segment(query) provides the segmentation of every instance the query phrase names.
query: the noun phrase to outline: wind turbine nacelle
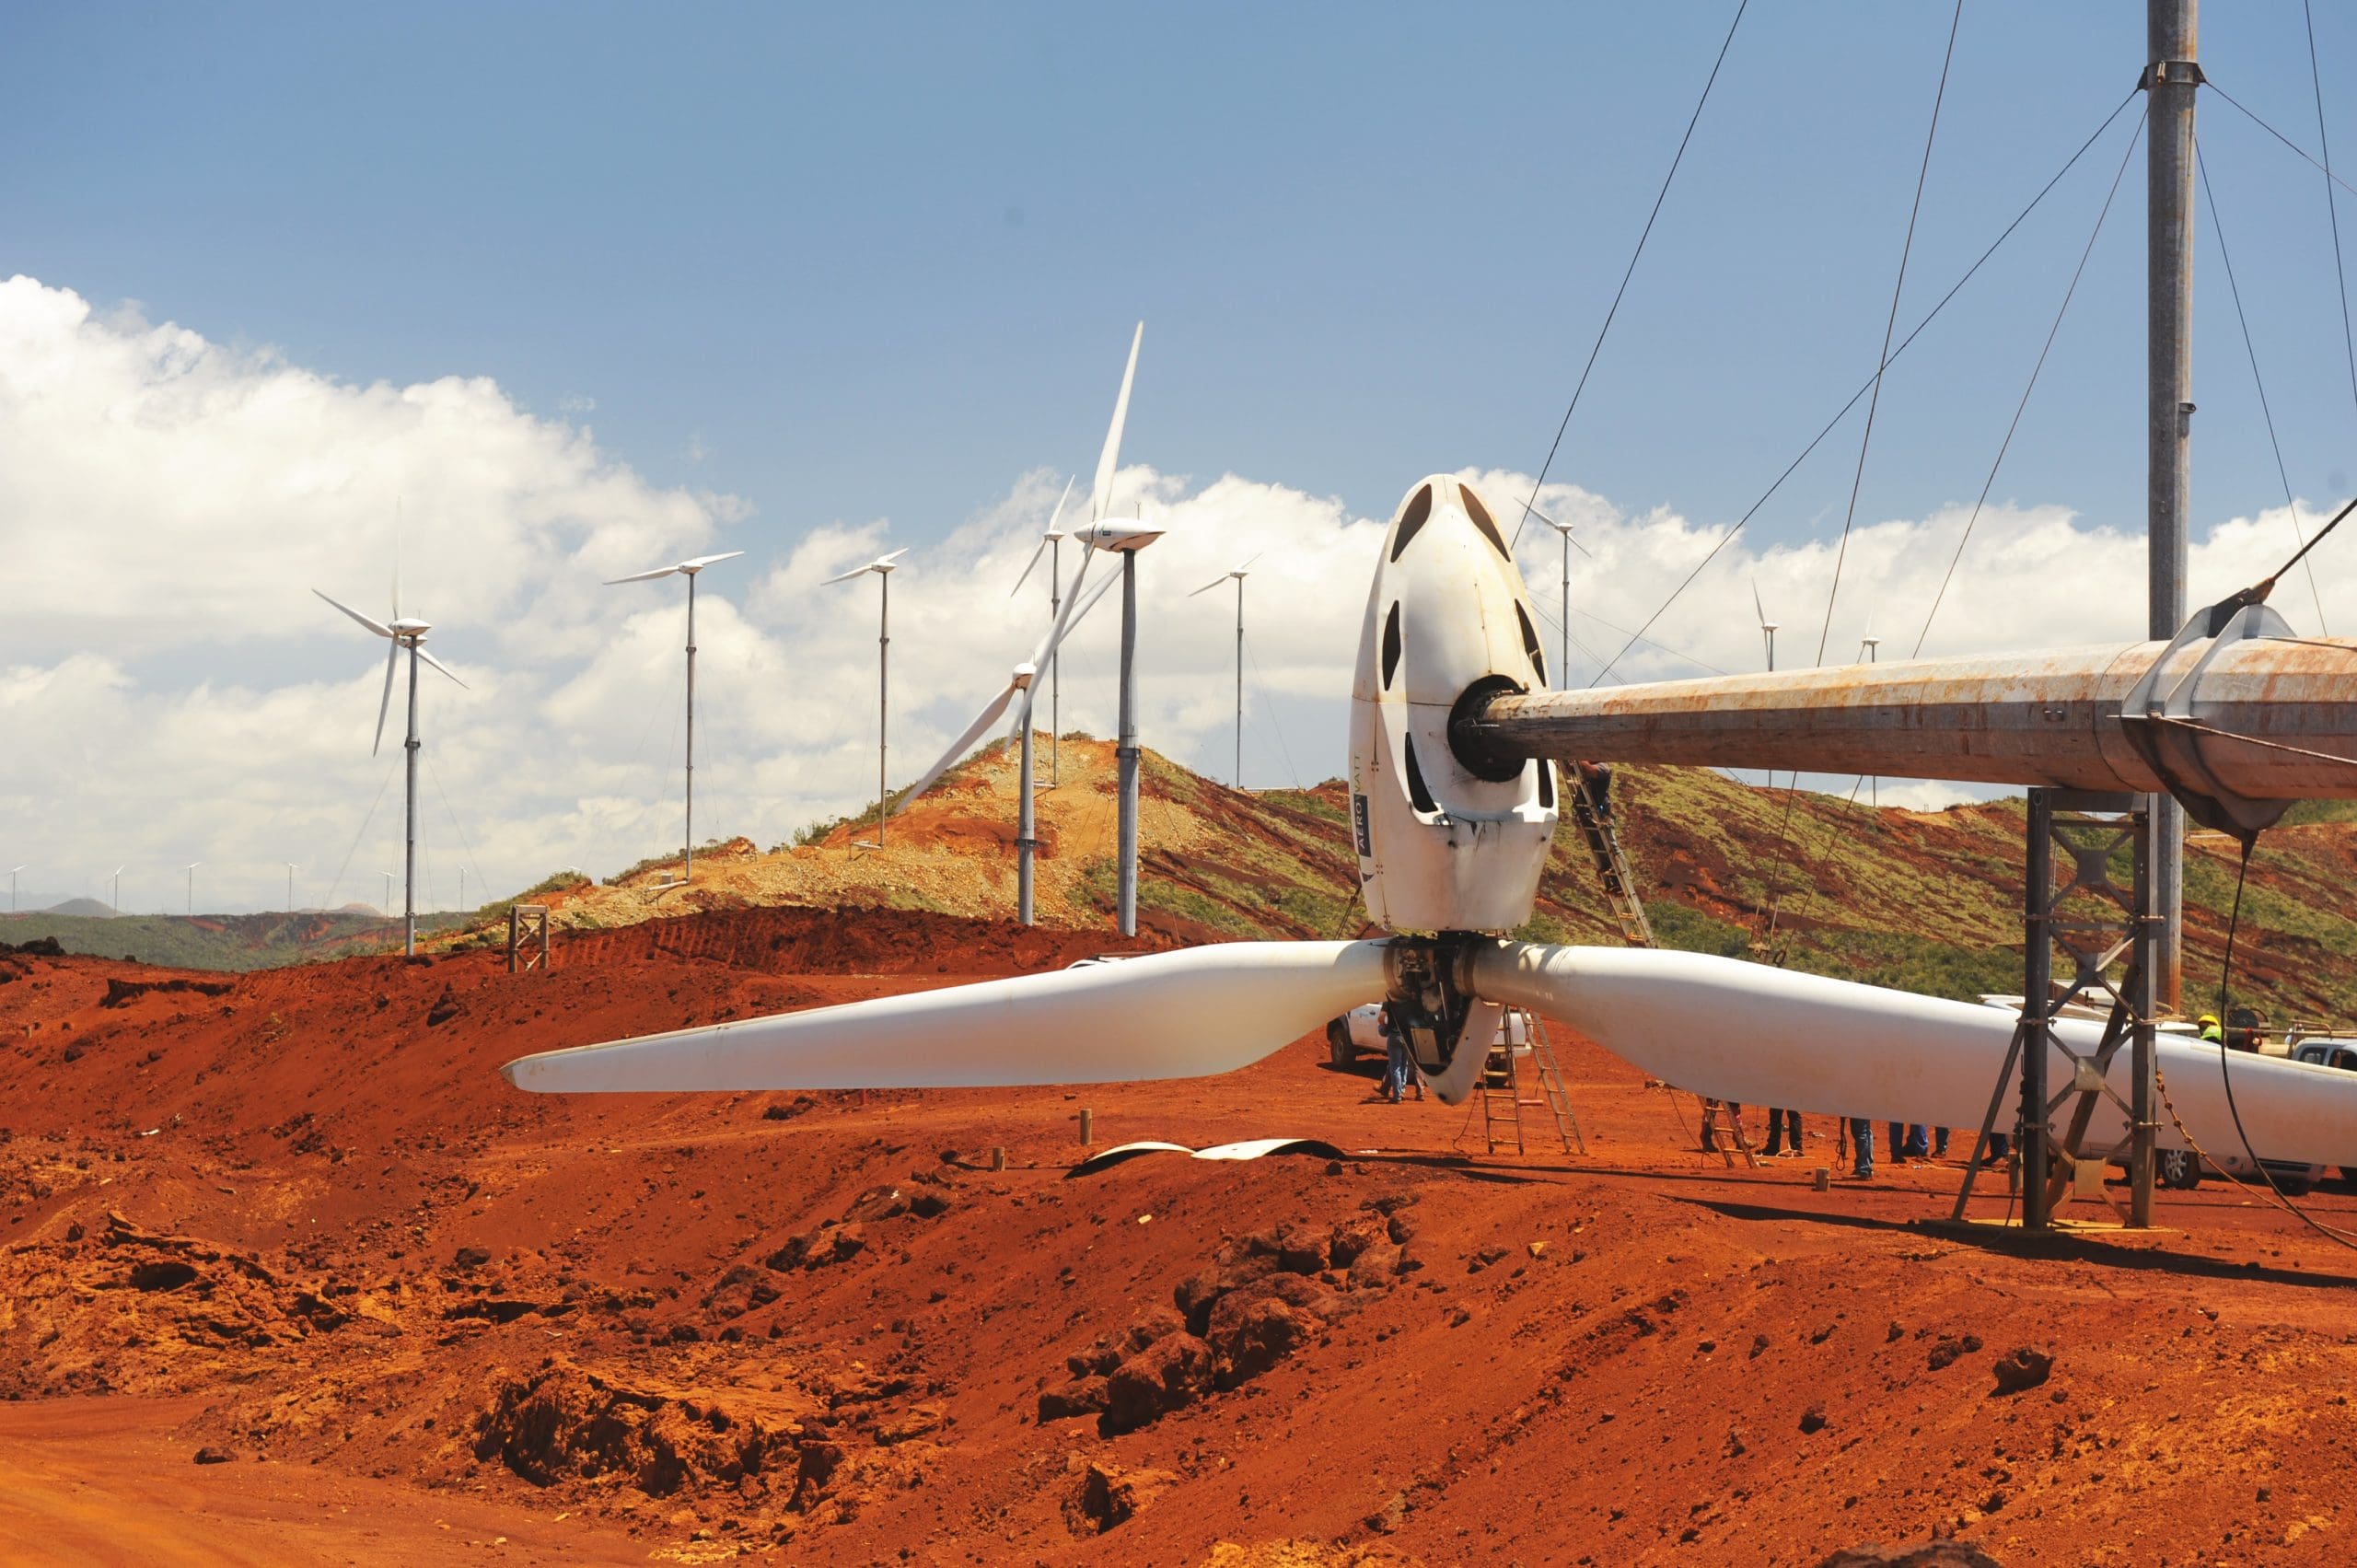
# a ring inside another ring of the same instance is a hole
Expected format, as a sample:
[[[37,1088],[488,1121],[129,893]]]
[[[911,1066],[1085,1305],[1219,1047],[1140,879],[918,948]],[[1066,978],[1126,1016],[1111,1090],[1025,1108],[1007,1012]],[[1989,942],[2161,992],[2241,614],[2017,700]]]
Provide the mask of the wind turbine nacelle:
[[[1166,527],[1128,518],[1108,518],[1074,531],[1072,536],[1093,548],[1109,552],[1135,552],[1152,543],[1167,531]]]
[[[1494,515],[1472,489],[1448,475],[1434,475],[1411,491],[1387,532],[1364,623],[1350,714],[1353,826],[1364,900],[1371,921],[1393,932],[1507,932],[1528,920],[1558,816],[1552,765],[1543,761],[1469,768],[1450,746],[1450,719],[1459,704],[1546,688],[1543,655],[1523,583]]]

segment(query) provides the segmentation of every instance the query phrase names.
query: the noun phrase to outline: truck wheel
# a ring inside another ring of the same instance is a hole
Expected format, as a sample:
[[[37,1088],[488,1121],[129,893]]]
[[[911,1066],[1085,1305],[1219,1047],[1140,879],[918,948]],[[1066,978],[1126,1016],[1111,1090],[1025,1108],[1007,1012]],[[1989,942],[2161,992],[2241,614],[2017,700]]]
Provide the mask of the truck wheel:
[[[1330,1065],[1347,1070],[1354,1064],[1357,1053],[1350,1039],[1347,1021],[1340,1018],[1329,1021],[1326,1028]]]
[[[2189,1150],[2164,1150],[2157,1156],[2159,1178],[2164,1188],[2179,1191],[2190,1191],[2199,1185],[2201,1176],[2200,1159]]]

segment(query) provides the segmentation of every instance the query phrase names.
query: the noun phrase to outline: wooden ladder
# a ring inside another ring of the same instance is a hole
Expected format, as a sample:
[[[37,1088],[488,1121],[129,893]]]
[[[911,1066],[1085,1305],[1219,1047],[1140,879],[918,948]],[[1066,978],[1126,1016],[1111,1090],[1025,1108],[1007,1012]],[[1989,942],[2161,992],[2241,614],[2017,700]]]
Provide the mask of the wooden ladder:
[[[1743,1124],[1739,1107],[1715,1099],[1702,1098],[1701,1142],[1706,1152],[1715,1151],[1721,1154],[1727,1168],[1733,1168],[1738,1152],[1747,1168],[1758,1168],[1759,1162]]]
[[[1505,1015],[1504,1040],[1492,1045],[1479,1084],[1487,1152],[1496,1153],[1510,1141],[1516,1154],[1527,1153],[1522,1117],[1526,1109],[1547,1110],[1563,1154],[1586,1154],[1585,1142],[1542,1024],[1535,1013],[1517,1009]],[[1527,1092],[1520,1064],[1511,1042],[1515,1016],[1524,1019],[1527,1062],[1537,1092]]]

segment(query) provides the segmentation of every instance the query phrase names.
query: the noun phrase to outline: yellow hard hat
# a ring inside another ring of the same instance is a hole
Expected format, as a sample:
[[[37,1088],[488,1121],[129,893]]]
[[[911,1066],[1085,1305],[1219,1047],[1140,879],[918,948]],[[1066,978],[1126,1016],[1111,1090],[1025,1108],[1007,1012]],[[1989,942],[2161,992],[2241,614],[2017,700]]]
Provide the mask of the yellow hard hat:
[[[2220,1021],[2216,1016],[2212,1014],[2204,1014],[2200,1018],[2199,1022],[2204,1025],[2217,1025]]]

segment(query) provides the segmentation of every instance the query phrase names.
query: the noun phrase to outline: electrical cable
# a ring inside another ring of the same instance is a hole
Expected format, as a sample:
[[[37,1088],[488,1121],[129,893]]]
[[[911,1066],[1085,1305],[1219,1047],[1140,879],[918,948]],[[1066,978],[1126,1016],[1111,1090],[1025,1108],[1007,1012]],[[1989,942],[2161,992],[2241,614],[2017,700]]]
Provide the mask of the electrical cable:
[[[389,762],[384,778],[354,837],[328,888],[326,896],[322,902],[323,911],[331,911],[335,893],[361,839],[373,820],[374,812],[381,802],[394,772],[402,761],[398,757]]]
[[[1749,1],[1740,1],[1642,231],[1605,318],[1595,339],[1567,409],[1537,478],[1523,517],[1518,522],[1512,545],[1517,546],[1546,476],[1559,450],[1570,423],[1662,207]]]
[[[2247,318],[2204,158],[2197,145],[2196,162],[2204,200],[2212,216],[2212,227],[2253,376],[2257,395],[2297,541],[2304,547],[2307,540],[2299,519],[2297,505],[2288,477]],[[2329,633],[2312,564],[2305,570],[2321,634]]]
[[[489,892],[491,885],[484,876],[462,826],[457,817],[445,789],[438,778],[438,772],[429,752],[426,756],[429,776],[444,807],[446,815],[459,838],[469,864],[472,866],[479,883]]]
[[[2352,333],[2350,304],[2333,181],[2328,177],[2325,182],[2329,223],[2333,238],[2336,277],[2343,325],[2344,347],[2350,371],[2352,400],[2357,400],[2357,333]],[[2322,99],[2320,75],[2310,0],[2302,0],[2311,69],[2312,85],[2324,166],[2329,176],[2330,162],[2329,145]]]
[[[2257,1169],[2277,1203],[2333,1242],[2357,1251],[2357,1240],[2351,1239],[2351,1234],[2322,1223],[2293,1202],[2279,1188],[2272,1174],[2254,1151],[2241,1119],[2232,1086],[2228,1058],[2233,1053],[2223,1039],[2218,1043],[2222,1082],[2239,1142],[2253,1168]],[[2237,879],[2226,933],[2216,1007],[2222,1036],[2224,1029],[2233,959],[2247,875],[2258,837],[2255,832],[2243,840]],[[2197,1155],[2232,1179],[2236,1179],[2194,1145]],[[2178,1121],[2178,1129],[2190,1146],[2194,1142]],[[2173,1105],[2169,1108],[2173,1121],[2177,1120]]]
[[[2137,133],[2132,135],[2094,226],[1998,450],[1917,638],[1910,656],[1920,656],[1933,621],[2014,437],[2097,240],[2143,130],[2145,119],[2140,118]]]
[[[1630,638],[1629,644],[1601,668],[1590,686],[1597,685],[1707,568],[1868,392],[1874,382],[1869,377],[1826,424]],[[2141,87],[2131,90],[2082,145],[2031,199],[1890,353],[1885,366],[1896,363],[2142,91]]]
[[[1959,30],[1963,0],[1956,0],[1923,149],[1877,366],[1873,381],[1855,468],[1815,662],[1822,665],[1836,607],[1848,540],[1852,532],[1878,406],[1880,390],[1889,364],[1891,337],[1894,333],[1938,125],[1953,57],[1954,45]]]
[[[1283,738],[1283,726],[1275,718],[1273,699],[1257,659],[1257,650],[1247,637],[1243,642],[1256,684],[1263,699],[1262,714],[1267,727],[1275,737],[1289,776],[1296,791],[1303,790],[1300,775],[1293,761]]]
[[[2357,195],[2357,186],[2352,186],[2285,134],[2253,111],[2205,74],[2201,85],[2240,112],[2301,158],[2320,171],[2330,182]]]

